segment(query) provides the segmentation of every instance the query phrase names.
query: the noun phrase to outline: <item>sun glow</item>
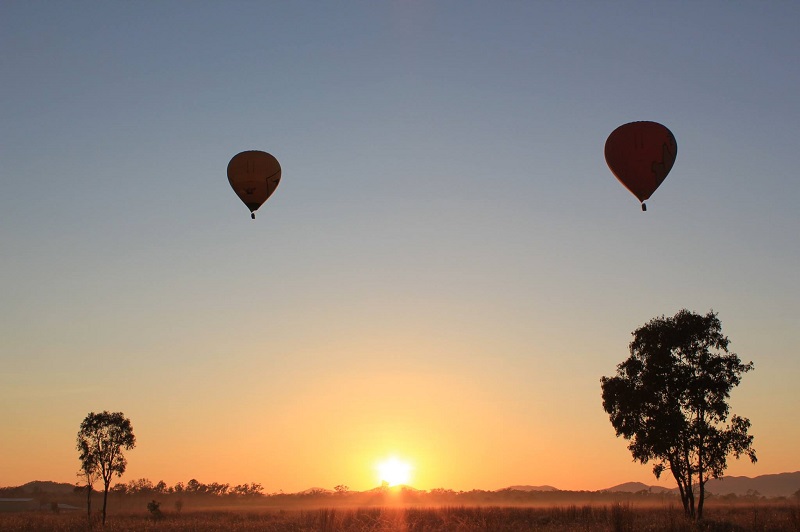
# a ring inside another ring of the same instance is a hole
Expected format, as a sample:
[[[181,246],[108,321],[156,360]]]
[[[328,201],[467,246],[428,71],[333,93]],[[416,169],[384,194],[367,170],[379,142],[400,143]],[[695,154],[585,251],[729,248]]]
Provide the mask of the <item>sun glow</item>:
[[[377,468],[380,482],[386,482],[390,486],[403,485],[408,484],[410,480],[412,466],[408,463],[400,460],[395,457],[392,457],[377,464]]]

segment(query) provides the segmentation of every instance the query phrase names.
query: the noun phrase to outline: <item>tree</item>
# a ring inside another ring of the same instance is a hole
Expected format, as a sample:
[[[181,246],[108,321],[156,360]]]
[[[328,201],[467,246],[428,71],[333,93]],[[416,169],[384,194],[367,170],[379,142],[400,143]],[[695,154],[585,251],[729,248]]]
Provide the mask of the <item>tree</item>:
[[[77,437],[77,448],[80,453],[81,471],[90,479],[92,474],[98,474],[104,485],[104,491],[102,515],[102,522],[105,526],[108,493],[111,480],[115,474],[119,477],[124,473],[127,463],[122,451],[133,449],[135,445],[135,438],[130,420],[124,417],[124,413],[118,412],[111,413],[105,411],[98,414],[90,412],[82,422]]]
[[[190,479],[187,484],[185,488],[185,492],[196,493],[200,493],[205,491],[205,486],[195,479]]]
[[[87,502],[87,518],[89,522],[89,526],[91,527],[91,505],[93,489],[93,486],[98,477],[97,469],[95,464],[84,464],[83,462],[81,468],[78,473],[78,477],[82,479],[86,484]]]
[[[154,499],[151,502],[147,503],[147,508],[151,515],[154,520],[159,520],[163,518],[163,514],[160,508],[160,503]]]
[[[263,488],[261,484],[255,483],[249,484],[245,483],[243,484],[234,486],[229,492],[231,494],[236,496],[253,497],[262,495]]]
[[[671,318],[662,317],[654,319],[632,333],[634,338],[630,345],[630,357],[617,366],[617,376],[601,378],[603,405],[617,434],[630,441],[628,446],[634,460],[642,463],[655,462],[653,469],[656,479],[668,468],[676,480],[686,515],[698,519],[702,518],[706,482],[711,478],[720,478],[727,466],[727,456],[733,454],[737,459],[744,454],[756,463],[756,455],[752,445],[753,438],[748,432],[750,421],[734,414],[728,423],[730,390],[740,384],[741,375],[753,369],[753,363],[742,364],[737,354],[728,351],[729,339],[722,334],[721,324],[713,310],[704,316],[683,309]],[[695,504],[695,486],[698,498]]]

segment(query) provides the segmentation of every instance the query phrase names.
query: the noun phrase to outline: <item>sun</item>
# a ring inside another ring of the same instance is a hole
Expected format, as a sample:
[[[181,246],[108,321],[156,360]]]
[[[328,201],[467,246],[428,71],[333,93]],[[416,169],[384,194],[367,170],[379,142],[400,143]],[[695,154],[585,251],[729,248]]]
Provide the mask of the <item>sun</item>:
[[[400,460],[395,457],[392,457],[377,464],[377,468],[379,475],[379,481],[388,483],[389,486],[405,485],[409,482],[412,468],[410,464]]]

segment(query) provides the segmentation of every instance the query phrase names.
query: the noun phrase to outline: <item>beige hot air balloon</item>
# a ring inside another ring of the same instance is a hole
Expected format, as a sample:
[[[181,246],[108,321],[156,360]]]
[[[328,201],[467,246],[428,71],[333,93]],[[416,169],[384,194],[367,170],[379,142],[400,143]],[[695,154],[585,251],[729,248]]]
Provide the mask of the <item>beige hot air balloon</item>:
[[[239,153],[232,158],[227,167],[227,173],[230,184],[236,194],[251,211],[251,218],[255,219],[255,211],[270,197],[277,187],[281,178],[281,166],[275,157],[268,153],[261,151],[252,150]]]

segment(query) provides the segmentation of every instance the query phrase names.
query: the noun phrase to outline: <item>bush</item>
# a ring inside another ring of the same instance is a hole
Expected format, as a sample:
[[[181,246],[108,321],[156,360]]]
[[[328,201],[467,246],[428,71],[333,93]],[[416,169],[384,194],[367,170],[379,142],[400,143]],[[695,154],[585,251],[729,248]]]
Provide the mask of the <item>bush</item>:
[[[162,519],[163,515],[160,509],[160,503],[155,500],[153,500],[147,503],[147,508],[154,520]]]

